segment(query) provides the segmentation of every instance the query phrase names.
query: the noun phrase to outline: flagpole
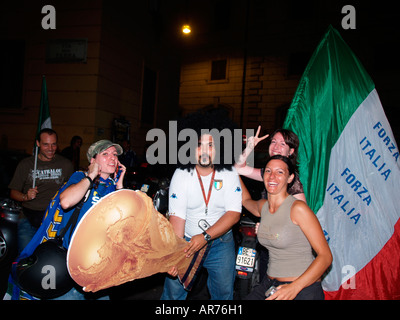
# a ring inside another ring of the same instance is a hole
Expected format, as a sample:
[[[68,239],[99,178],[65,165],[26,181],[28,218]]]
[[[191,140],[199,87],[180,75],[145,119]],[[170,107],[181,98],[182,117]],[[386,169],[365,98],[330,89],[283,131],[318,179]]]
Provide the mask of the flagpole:
[[[42,75],[42,80],[41,97],[40,102],[39,113],[38,126],[34,143],[35,149],[34,165],[33,174],[33,189],[36,186],[37,168],[38,150],[39,148],[37,144],[37,140],[41,138],[39,136],[41,129],[47,128],[51,128],[51,119],[49,123],[46,123],[48,122],[50,117],[48,107],[47,93],[47,89],[45,75]],[[47,113],[45,107],[45,106],[47,106]]]
[[[37,176],[36,172],[37,174],[37,167],[38,151],[38,147],[35,142],[35,155],[34,162],[33,179],[33,184],[32,188],[35,188],[36,176]]]

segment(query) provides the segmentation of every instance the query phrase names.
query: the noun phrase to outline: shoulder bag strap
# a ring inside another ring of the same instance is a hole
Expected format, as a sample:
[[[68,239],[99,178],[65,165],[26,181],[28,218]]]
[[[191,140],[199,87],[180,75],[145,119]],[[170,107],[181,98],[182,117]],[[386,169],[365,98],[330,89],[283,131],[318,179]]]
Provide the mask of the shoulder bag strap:
[[[93,188],[89,188],[87,193],[76,206],[73,212],[64,228],[59,232],[61,233],[55,237],[62,240],[69,229],[72,225],[72,230],[75,228],[78,221],[79,214],[83,205],[89,197],[90,194]]]

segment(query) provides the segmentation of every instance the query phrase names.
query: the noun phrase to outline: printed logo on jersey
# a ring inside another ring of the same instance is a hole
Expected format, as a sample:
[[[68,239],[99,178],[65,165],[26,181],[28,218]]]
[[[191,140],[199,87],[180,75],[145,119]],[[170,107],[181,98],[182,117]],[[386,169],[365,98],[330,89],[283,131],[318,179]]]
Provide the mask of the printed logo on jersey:
[[[220,190],[223,186],[223,181],[222,179],[220,180],[215,179],[214,182],[214,187],[216,190]]]

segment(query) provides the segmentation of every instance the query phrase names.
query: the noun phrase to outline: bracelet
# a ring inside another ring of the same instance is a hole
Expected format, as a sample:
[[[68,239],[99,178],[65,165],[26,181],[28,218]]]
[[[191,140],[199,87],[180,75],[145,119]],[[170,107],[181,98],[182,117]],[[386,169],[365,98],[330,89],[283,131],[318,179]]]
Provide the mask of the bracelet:
[[[86,179],[85,178],[89,180],[90,184],[88,189],[92,189],[93,187],[93,181],[89,176],[85,175],[86,176],[82,179]]]

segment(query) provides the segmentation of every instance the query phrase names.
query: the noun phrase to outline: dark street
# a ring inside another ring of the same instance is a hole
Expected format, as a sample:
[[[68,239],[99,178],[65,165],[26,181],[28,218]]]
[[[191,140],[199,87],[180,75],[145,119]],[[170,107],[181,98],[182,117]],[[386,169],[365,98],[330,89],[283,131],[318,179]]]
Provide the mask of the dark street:
[[[50,299],[67,296],[66,300],[95,300],[98,296],[83,295],[74,285],[107,295],[111,301],[149,300],[148,305],[158,305],[162,294],[174,303],[186,295],[185,289],[193,287],[186,300],[235,300],[240,302],[256,291],[261,301],[269,288],[278,289],[269,299],[295,299],[315,284],[312,299],[341,300],[400,300],[400,182],[399,61],[397,51],[400,13],[392,2],[329,0],[293,1],[238,0],[168,1],[53,0],[50,4],[41,0],[3,1],[0,13],[0,116],[0,293],[13,300]],[[165,280],[168,273],[180,275],[182,282]],[[61,241],[56,251],[48,249],[54,239]],[[246,211],[254,224],[241,224]],[[62,257],[56,271],[54,259]],[[133,277],[137,280],[114,286]],[[11,265],[13,277],[8,286]]]

